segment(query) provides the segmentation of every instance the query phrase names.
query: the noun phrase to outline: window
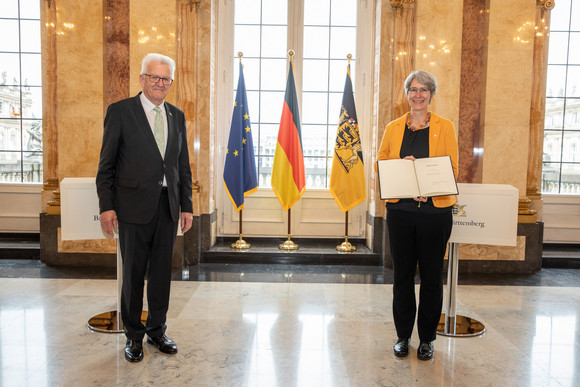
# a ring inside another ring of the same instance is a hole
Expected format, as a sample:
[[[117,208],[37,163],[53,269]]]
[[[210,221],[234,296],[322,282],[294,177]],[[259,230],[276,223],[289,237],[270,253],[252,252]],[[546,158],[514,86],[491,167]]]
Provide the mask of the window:
[[[235,89],[238,77],[238,51],[243,53],[244,72],[260,187],[269,188],[287,77],[288,49],[294,49],[301,60],[294,60],[294,72],[300,108],[302,140],[307,188],[326,189],[328,185],[348,60],[346,55],[351,53],[351,73],[354,89],[357,27],[357,0],[249,0],[235,1],[234,20],[233,80]],[[288,15],[288,9],[298,8],[303,8],[303,20],[294,23],[295,14]]]
[[[40,2],[36,0],[3,0],[0,10],[0,82],[0,183],[42,182],[42,118],[40,16]]]
[[[580,194],[580,148],[574,145],[580,141],[580,123],[577,116],[580,111],[580,52],[578,48],[580,44],[580,0],[560,0],[551,12],[551,27],[549,47],[544,138],[544,148],[542,178],[542,193]]]

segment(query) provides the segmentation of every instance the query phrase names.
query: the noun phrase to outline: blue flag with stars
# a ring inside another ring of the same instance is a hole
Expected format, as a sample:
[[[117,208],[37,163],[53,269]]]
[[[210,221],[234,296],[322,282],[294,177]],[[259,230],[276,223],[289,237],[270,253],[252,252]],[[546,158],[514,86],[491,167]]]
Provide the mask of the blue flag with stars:
[[[240,62],[239,67],[239,78],[233,112],[224,170],[224,184],[227,192],[237,212],[243,209],[244,205],[244,197],[258,190],[257,172],[256,169],[249,113],[247,102],[247,97],[242,65]]]

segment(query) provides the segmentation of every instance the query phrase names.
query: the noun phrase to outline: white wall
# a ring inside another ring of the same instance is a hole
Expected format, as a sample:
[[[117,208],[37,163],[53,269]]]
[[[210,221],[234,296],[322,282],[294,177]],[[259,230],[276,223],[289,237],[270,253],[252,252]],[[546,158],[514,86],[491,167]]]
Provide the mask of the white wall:
[[[42,184],[0,184],[0,233],[40,233],[40,228],[41,196]]]

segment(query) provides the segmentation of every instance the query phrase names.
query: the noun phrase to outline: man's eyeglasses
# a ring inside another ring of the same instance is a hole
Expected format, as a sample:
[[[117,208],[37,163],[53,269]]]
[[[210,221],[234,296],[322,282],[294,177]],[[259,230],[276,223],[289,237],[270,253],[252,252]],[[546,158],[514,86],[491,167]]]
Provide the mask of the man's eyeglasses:
[[[414,87],[409,89],[409,93],[419,93],[424,94],[430,91],[428,88],[418,88]]]
[[[173,80],[171,79],[157,76],[148,74],[141,74],[148,77],[149,77],[150,81],[155,84],[159,82],[159,80],[161,80],[163,84],[163,85],[168,86],[172,84]]]

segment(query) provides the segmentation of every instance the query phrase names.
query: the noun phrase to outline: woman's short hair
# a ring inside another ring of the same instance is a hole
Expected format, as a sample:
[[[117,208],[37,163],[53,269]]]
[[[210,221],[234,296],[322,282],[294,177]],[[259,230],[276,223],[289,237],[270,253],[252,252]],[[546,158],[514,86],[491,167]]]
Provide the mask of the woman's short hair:
[[[157,62],[169,65],[171,75],[171,79],[173,79],[176,65],[174,60],[167,56],[155,53],[149,53],[143,58],[142,63],[141,75],[147,73],[149,64],[153,62]]]
[[[418,80],[416,81],[426,86],[429,90],[431,94],[431,97],[435,96],[437,91],[437,82],[435,77],[430,73],[426,71],[422,70],[418,70],[409,74],[404,83],[405,92],[408,96],[409,92],[410,86],[413,80]]]

